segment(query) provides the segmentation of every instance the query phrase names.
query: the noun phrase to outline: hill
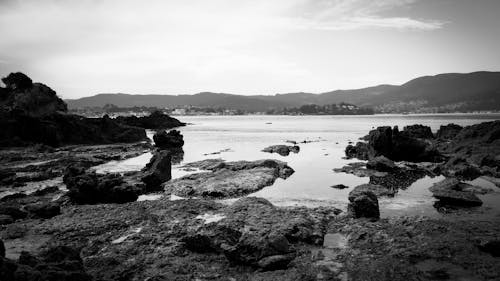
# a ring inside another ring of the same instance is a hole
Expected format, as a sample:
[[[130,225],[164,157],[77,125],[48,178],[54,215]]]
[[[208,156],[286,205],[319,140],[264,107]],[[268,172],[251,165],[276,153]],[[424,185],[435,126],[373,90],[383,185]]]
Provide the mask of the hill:
[[[219,107],[249,111],[265,111],[271,109],[280,109],[286,107],[296,107],[307,104],[324,105],[345,102],[360,106],[373,107],[382,112],[424,111],[461,111],[484,110],[500,110],[500,72],[474,72],[465,74],[451,73],[420,77],[399,86],[391,85],[381,85],[359,89],[347,90],[337,90],[320,94],[306,93],[293,93],[270,95],[255,95],[249,96],[221,93],[204,92],[193,95],[148,95],[116,94],[99,94],[94,96],[66,101],[70,109],[89,107],[99,107],[109,103],[122,107],[144,106],[175,107],[188,105],[206,107]]]

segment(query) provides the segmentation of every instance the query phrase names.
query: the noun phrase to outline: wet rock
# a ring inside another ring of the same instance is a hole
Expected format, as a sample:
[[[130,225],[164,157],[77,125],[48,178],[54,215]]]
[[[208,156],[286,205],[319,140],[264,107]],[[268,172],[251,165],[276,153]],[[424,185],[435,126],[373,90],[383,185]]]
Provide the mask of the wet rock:
[[[69,190],[68,193],[69,198],[74,202],[78,204],[116,203],[123,203],[137,200],[138,196],[143,190],[139,187],[126,183],[121,175],[117,174],[107,174],[101,175],[94,172],[87,172],[81,167],[76,165],[68,167],[63,180]]]
[[[403,132],[407,133],[410,137],[415,138],[429,139],[433,139],[434,137],[430,127],[418,124],[414,125],[406,126],[403,128]]]
[[[350,145],[347,146],[345,150],[346,157],[349,159],[356,158],[362,160],[368,160],[369,158],[369,147],[367,143],[363,142],[357,142],[356,146]]]
[[[14,222],[14,220],[10,215],[0,214],[0,225],[5,225],[10,224]]]
[[[48,194],[54,193],[59,191],[59,187],[55,186],[50,186],[36,191],[31,194],[34,196],[44,196]]]
[[[143,170],[144,174],[141,180],[146,184],[146,188],[148,192],[162,189],[161,184],[171,179],[171,156],[169,151],[159,151],[153,155],[150,161]]]
[[[0,258],[5,258],[5,248],[4,244],[2,240],[0,240]]]
[[[345,166],[341,168],[334,168],[333,170],[336,172],[341,172],[355,175],[359,177],[383,177],[387,175],[387,172],[380,172],[375,170],[367,169],[365,168],[366,164],[363,162],[355,162],[353,163],[349,163]]]
[[[160,130],[154,134],[153,139],[157,147],[161,149],[166,149],[179,148],[183,146],[184,142],[183,137],[180,131],[174,130],[169,131],[168,133],[164,130]]]
[[[464,180],[472,180],[482,175],[481,170],[475,165],[470,163],[468,160],[461,156],[454,156],[444,165],[442,173],[449,177],[457,177]]]
[[[15,220],[22,219],[26,218],[28,214],[24,211],[18,206],[14,205],[0,205],[0,214],[3,215],[7,215],[11,217]]]
[[[394,170],[397,168],[393,161],[384,156],[378,156],[374,158],[369,160],[366,165],[366,168],[384,172],[389,172]]]
[[[398,191],[381,185],[367,184],[361,184],[363,185],[356,186],[349,194],[349,198],[354,198],[366,192],[371,192],[377,196],[377,197],[384,196],[393,197],[397,192]]]
[[[213,198],[221,198],[236,197],[251,193],[259,190],[266,186],[272,185],[277,178],[287,179],[294,171],[283,162],[275,160],[260,160],[256,161],[221,162],[213,166],[204,166],[212,172],[195,173],[164,183],[163,188],[167,194],[172,194],[183,197],[198,196]]]
[[[59,215],[61,212],[59,204],[51,202],[49,203],[39,203],[29,204],[25,206],[25,210],[29,212],[31,215],[33,217],[46,219]]]
[[[268,147],[267,147],[262,150],[264,152],[273,153],[277,153],[281,155],[282,156],[288,156],[291,152],[296,153],[297,153],[300,151],[300,147],[295,145],[294,146],[280,145],[273,145]]]
[[[436,138],[444,140],[450,140],[454,138],[462,129],[464,127],[454,124],[450,124],[446,125],[441,125],[436,134]]]
[[[444,180],[433,185],[430,190],[435,198],[439,199],[441,203],[446,205],[461,206],[478,206],[482,205],[482,201],[474,194],[473,190],[473,186],[462,182],[454,178],[448,178]]]
[[[364,191],[360,192],[354,192],[349,194],[348,214],[355,218],[362,218],[379,219],[380,214],[377,196],[371,191]]]
[[[413,183],[429,174],[428,172],[422,169],[418,168],[398,167],[399,168],[383,176],[371,175],[369,183],[375,185],[379,185],[384,186],[392,190],[396,191],[399,189],[405,189],[411,186]]]
[[[342,184],[339,184],[331,186],[332,188],[341,189],[345,189],[350,187],[347,186]]]
[[[168,129],[187,125],[185,123],[181,122],[177,119],[170,116],[160,111],[154,111],[148,116],[139,117],[135,116],[120,116],[116,118],[117,122],[130,126],[139,127],[147,129]]]
[[[486,155],[481,161],[481,166],[485,166],[499,169],[500,167],[500,155]]]
[[[24,237],[28,231],[28,229],[23,225],[14,224],[10,224],[4,230],[2,238],[7,239],[14,239]]]
[[[277,270],[287,268],[287,267],[291,261],[295,258],[295,255],[291,254],[287,254],[289,255],[277,255],[265,257],[258,261],[257,265],[260,268],[264,271],[273,270]]]

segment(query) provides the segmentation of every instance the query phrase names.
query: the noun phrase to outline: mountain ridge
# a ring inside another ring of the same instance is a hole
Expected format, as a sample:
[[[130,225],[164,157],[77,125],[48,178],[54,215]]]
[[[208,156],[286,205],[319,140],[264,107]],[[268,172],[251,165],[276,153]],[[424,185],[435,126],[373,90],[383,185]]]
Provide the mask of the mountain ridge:
[[[65,100],[70,109],[89,107],[99,107],[109,103],[121,107],[146,106],[169,107],[190,106],[211,107],[219,107],[249,111],[263,111],[288,107],[299,107],[306,104],[313,104],[324,105],[344,102],[363,107],[374,107],[382,111],[403,111],[421,108],[439,108],[479,110],[500,110],[500,72],[479,71],[468,73],[446,73],[430,76],[424,76],[413,79],[401,85],[382,84],[358,89],[342,90],[336,90],[317,94],[305,92],[300,92],[269,95],[242,95],[226,93],[202,92],[191,95],[145,95],[118,93],[104,93],[78,99],[69,99]]]

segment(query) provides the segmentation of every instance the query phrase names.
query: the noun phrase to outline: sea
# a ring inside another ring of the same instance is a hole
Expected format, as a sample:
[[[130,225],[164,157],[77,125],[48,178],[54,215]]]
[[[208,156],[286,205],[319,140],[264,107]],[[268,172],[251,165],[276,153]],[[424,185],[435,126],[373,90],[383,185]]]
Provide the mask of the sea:
[[[310,207],[331,206],[345,210],[348,202],[348,193],[357,185],[368,183],[370,178],[335,172],[334,169],[359,160],[346,160],[344,150],[348,144],[355,143],[372,129],[381,126],[397,126],[401,129],[406,125],[420,124],[428,126],[435,132],[440,126],[452,123],[464,126],[500,119],[500,114],[429,114],[411,115],[318,116],[284,116],[262,115],[226,116],[177,116],[180,121],[188,123],[185,127],[178,128],[183,134],[185,143],[183,161],[172,166],[173,179],[189,174],[181,167],[186,163],[207,159],[218,158],[228,161],[270,159],[277,159],[288,163],[296,172],[287,179],[279,179],[272,185],[250,195],[266,198],[275,205],[284,206],[301,206]],[[431,185],[445,178],[443,176],[433,177],[425,177],[415,182],[405,190],[401,190],[392,198],[380,198],[381,217],[401,216],[408,215],[412,216],[449,217],[453,215],[453,210],[439,210],[434,207],[435,200],[429,190]],[[478,196],[485,202],[481,207],[467,210],[467,214],[471,219],[476,216],[500,219],[500,188],[480,177],[470,183],[493,189],[492,193]],[[94,168],[99,172],[121,172],[139,170],[151,159],[151,153],[146,153],[137,157],[121,161],[112,161]],[[284,156],[262,152],[264,148],[271,145],[286,144],[291,145],[289,141],[296,141],[300,147],[300,152]],[[340,183],[349,187],[341,190],[331,187]],[[151,138],[154,132],[149,130],[147,135]],[[161,194],[147,198],[158,198]]]

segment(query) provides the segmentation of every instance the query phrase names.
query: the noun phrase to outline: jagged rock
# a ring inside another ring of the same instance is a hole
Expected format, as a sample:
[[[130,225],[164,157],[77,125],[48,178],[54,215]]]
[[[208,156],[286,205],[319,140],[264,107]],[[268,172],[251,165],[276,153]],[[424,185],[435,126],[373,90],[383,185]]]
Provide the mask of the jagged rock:
[[[332,188],[341,189],[345,189],[349,187],[347,186],[342,184],[339,184],[331,186]]]
[[[380,214],[377,196],[373,192],[369,191],[363,191],[361,192],[355,192],[349,195],[348,214],[355,218],[362,218],[379,219]]]
[[[266,186],[272,185],[278,177],[286,179],[295,171],[283,162],[275,160],[259,160],[257,161],[252,161],[222,162],[215,166],[210,167],[211,172],[207,172],[191,174],[165,183],[163,186],[166,193],[184,197],[197,196],[216,198],[236,197],[255,192]],[[191,167],[196,167],[196,165],[191,165]]]
[[[55,216],[60,214],[61,213],[59,204],[51,202],[49,203],[39,203],[29,204],[25,206],[25,210],[29,212],[33,217],[47,219]]]
[[[288,156],[291,152],[296,153],[297,153],[300,151],[300,147],[295,145],[294,146],[280,145],[273,145],[268,147],[267,147],[262,150],[264,152],[273,153],[277,153],[281,155],[282,156]]]
[[[144,174],[142,180],[146,185],[147,192],[148,191],[162,190],[161,184],[171,179],[171,156],[169,151],[159,151],[153,155],[150,161],[143,170]]]
[[[439,199],[441,203],[446,205],[463,206],[478,206],[482,205],[482,201],[471,191],[474,190],[473,186],[462,182],[454,178],[448,178],[440,182],[436,183],[431,187],[429,188],[435,198]]]
[[[440,126],[440,127],[436,134],[436,138],[444,140],[450,140],[454,138],[463,128],[464,127],[454,124],[447,124],[449,125],[444,125]]]
[[[154,111],[148,116],[139,117],[135,116],[120,116],[116,118],[118,122],[129,126],[140,127],[146,129],[168,129],[187,125],[185,123],[181,122],[177,119],[169,116],[160,111]]]
[[[86,172],[83,168],[76,165],[68,167],[63,179],[69,191],[68,192],[69,199],[78,204],[116,203],[120,203],[131,202],[137,200],[139,194],[143,192],[142,188],[126,183],[121,175],[117,174],[97,174],[94,172]]]
[[[384,156],[378,156],[372,159],[371,159],[367,162],[366,166],[368,169],[372,169],[383,172],[389,172],[395,170],[397,167],[392,160],[391,160]]]
[[[410,137],[415,138],[429,139],[433,139],[434,137],[430,127],[418,124],[407,126],[403,127],[403,132],[407,133]]]
[[[164,130],[160,130],[154,134],[153,139],[157,147],[161,149],[168,149],[179,148],[183,146],[184,142],[183,137],[180,131],[174,130],[169,131],[168,133]]]
[[[369,148],[367,143],[363,142],[357,142],[356,146],[350,145],[347,146],[345,150],[346,157],[349,159],[356,158],[362,160],[368,160],[369,158]]]

